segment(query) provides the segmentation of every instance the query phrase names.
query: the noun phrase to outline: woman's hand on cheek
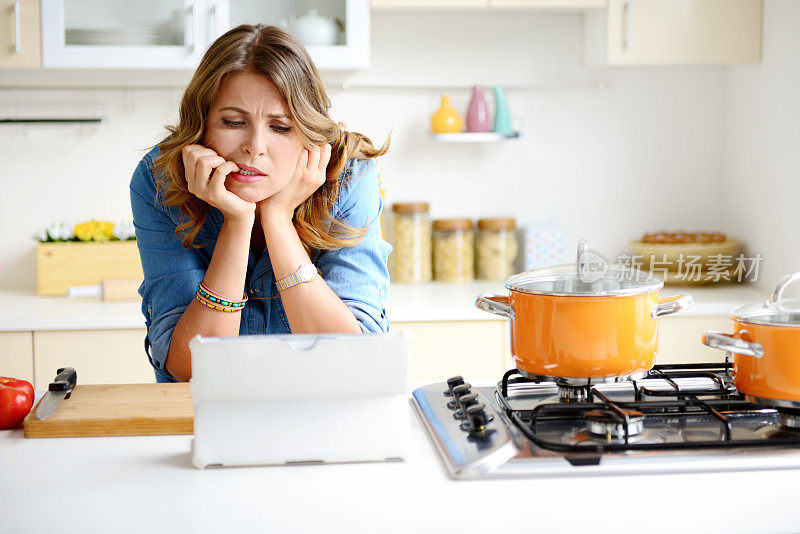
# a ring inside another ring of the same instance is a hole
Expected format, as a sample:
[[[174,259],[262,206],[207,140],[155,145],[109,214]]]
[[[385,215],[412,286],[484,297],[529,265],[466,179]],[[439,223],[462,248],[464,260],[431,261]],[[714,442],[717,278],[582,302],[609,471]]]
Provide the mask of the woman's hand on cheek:
[[[226,219],[236,219],[253,218],[255,211],[256,204],[246,201],[225,188],[225,181],[228,174],[239,169],[237,164],[226,160],[213,150],[201,145],[188,145],[182,149],[182,154],[188,190],[197,197],[220,210]]]
[[[275,214],[291,221],[295,209],[318,189],[326,181],[326,173],[331,154],[331,144],[325,143],[310,149],[302,149],[292,177],[283,189],[263,201],[259,202],[258,207],[262,216]]]

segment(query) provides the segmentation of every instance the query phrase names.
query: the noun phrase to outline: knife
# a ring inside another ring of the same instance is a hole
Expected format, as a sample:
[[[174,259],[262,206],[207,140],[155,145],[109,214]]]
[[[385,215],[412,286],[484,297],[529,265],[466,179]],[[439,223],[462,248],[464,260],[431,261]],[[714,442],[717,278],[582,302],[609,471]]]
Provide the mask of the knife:
[[[58,369],[54,381],[49,384],[48,391],[41,400],[36,411],[35,417],[40,420],[45,420],[55,412],[62,400],[70,397],[77,380],[77,374],[74,368],[67,367]]]

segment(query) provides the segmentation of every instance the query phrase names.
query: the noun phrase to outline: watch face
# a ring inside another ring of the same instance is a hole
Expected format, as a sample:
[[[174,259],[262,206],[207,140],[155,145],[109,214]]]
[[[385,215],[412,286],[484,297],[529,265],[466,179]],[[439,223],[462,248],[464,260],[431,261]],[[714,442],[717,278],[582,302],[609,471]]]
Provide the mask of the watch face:
[[[302,281],[305,282],[311,281],[316,273],[317,273],[316,268],[313,264],[306,264],[301,266],[299,274]]]

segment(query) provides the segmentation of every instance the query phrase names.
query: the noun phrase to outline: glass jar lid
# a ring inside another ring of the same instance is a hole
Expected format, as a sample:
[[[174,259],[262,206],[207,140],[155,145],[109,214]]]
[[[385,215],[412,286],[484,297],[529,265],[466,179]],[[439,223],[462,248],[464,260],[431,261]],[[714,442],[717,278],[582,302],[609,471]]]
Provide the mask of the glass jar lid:
[[[392,210],[397,213],[427,213],[429,210],[429,203],[425,202],[407,202],[405,203],[394,203],[392,206]]]
[[[473,223],[471,219],[465,218],[451,218],[449,219],[437,219],[433,221],[433,229],[436,230],[448,231],[467,230],[473,229]]]
[[[506,230],[514,230],[516,226],[516,221],[514,218],[502,217],[496,217],[492,218],[482,218],[477,221],[478,229],[483,230],[499,231]]]
[[[561,265],[520,273],[509,277],[505,282],[506,288],[513,291],[534,294],[560,296],[629,296],[657,291],[663,287],[663,281],[650,273],[620,264],[609,264],[598,254],[589,250],[587,241],[580,241],[578,249],[578,264]]]
[[[765,302],[746,305],[735,309],[730,314],[732,319],[741,322],[755,324],[774,326],[800,327],[800,299],[794,298],[783,298],[783,293],[788,285],[800,279],[800,271],[784,276],[778,283],[770,299]]]

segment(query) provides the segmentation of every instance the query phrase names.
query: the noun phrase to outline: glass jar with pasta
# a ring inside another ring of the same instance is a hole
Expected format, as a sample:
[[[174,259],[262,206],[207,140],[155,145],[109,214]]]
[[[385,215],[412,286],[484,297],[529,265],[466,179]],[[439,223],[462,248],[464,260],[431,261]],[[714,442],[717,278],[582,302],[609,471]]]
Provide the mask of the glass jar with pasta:
[[[478,220],[478,230],[476,238],[476,274],[478,279],[487,280],[502,280],[514,274],[514,263],[518,249],[515,232],[516,224],[514,218],[484,218]]]
[[[469,281],[474,278],[474,249],[473,222],[469,219],[459,218],[455,219],[440,219],[433,222],[433,268],[434,280],[448,282],[460,282]]]
[[[431,254],[431,225],[429,213],[429,204],[425,202],[415,202],[411,203],[395,203],[392,207],[394,214],[394,244],[392,281],[405,283],[430,281],[432,277]]]

